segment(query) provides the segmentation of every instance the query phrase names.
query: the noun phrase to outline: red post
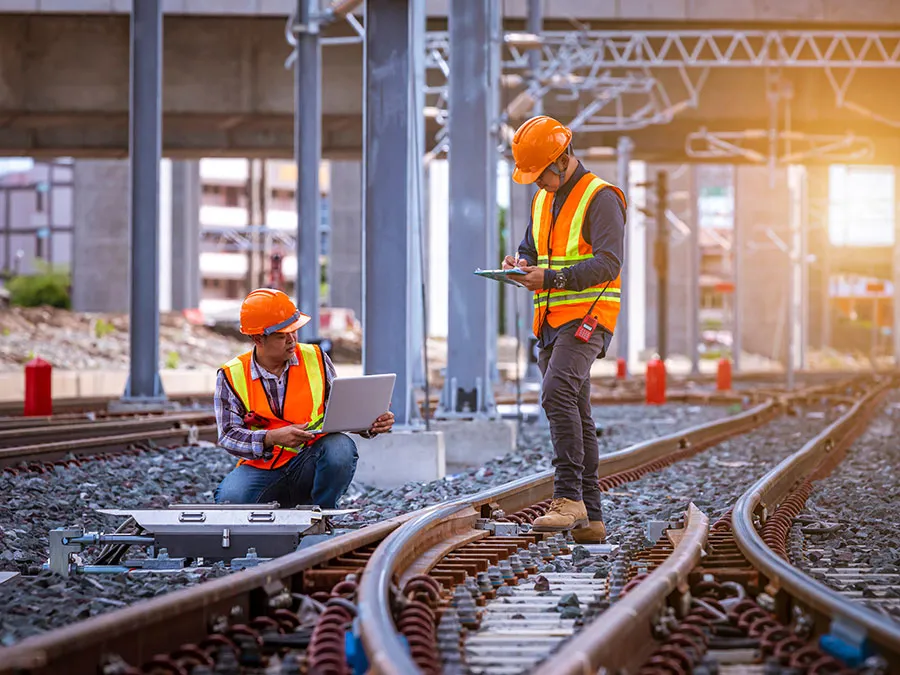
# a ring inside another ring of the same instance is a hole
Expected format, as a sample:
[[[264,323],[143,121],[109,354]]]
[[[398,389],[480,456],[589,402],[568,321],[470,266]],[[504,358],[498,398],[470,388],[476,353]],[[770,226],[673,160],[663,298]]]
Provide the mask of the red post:
[[[627,375],[627,371],[626,362],[625,358],[619,357],[617,360],[617,370],[616,379],[622,380],[626,379]]]
[[[724,391],[730,390],[732,386],[732,377],[731,362],[729,359],[723,358],[718,362],[717,377],[717,390]]]
[[[666,401],[666,374],[664,362],[655,357],[648,362],[646,378],[646,404],[664,404]]]
[[[39,358],[35,358],[25,365],[25,387],[24,416],[47,416],[52,415],[52,368],[51,364]]]

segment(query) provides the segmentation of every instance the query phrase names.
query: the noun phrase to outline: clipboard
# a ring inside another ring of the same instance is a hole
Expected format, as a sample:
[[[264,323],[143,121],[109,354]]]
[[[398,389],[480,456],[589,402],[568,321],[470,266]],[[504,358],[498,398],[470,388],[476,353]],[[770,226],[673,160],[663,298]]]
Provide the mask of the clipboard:
[[[520,276],[524,276],[528,274],[517,267],[506,270],[483,270],[479,268],[475,270],[474,274],[486,278],[492,279],[499,282],[523,288],[523,285],[511,277]]]

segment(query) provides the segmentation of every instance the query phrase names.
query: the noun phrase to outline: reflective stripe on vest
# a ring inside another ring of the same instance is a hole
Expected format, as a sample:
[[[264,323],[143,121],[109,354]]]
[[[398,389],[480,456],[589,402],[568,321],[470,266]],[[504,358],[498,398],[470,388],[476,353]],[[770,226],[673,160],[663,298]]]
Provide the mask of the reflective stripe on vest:
[[[269,421],[266,428],[273,429],[295,424],[308,424],[308,429],[313,430],[321,426],[324,418],[325,403],[324,398],[325,376],[324,362],[318,347],[314,345],[298,344],[295,351],[299,364],[290,367],[286,375],[287,381],[281,417],[277,417],[271,409],[262,380],[252,380],[251,368],[252,350],[224,364],[223,371],[227,380],[247,411],[255,413]],[[280,446],[274,446],[272,459],[239,460],[238,464],[245,464],[264,469],[275,469],[288,462],[300,449]],[[301,448],[314,442],[322,435],[318,435],[316,439],[304,444]],[[263,427],[250,427],[252,431]]]
[[[583,237],[584,216],[593,198],[601,189],[613,189],[625,204],[625,198],[622,190],[587,172],[573,187],[561,208],[555,222],[552,217],[552,195],[544,190],[537,191],[532,208],[532,232],[538,256],[537,265],[552,270],[559,270],[593,258],[593,250]],[[557,327],[574,320],[580,320],[590,311],[604,328],[614,332],[621,300],[621,281],[619,276],[608,284],[602,283],[580,291],[553,289],[534,293],[534,334],[538,336],[545,319],[550,326]]]

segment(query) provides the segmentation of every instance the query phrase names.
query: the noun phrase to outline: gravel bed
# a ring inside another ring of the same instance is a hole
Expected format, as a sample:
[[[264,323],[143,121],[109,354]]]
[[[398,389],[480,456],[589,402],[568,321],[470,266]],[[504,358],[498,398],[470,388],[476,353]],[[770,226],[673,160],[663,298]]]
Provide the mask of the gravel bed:
[[[371,523],[454,498],[482,491],[552,467],[553,452],[548,430],[531,423],[523,427],[518,450],[501,457],[487,459],[483,466],[446,476],[444,479],[427,483],[411,482],[397,488],[383,489],[353,484],[344,499],[342,507],[360,509],[357,513],[342,518],[338,521],[341,526],[357,526]],[[599,406],[593,409],[594,420],[600,430],[598,438],[601,454],[606,454],[645,440],[672,433],[678,430],[717,420],[729,414],[729,408],[722,406],[689,406],[673,404],[649,407],[634,405]]]
[[[0,585],[0,606],[13,608],[0,614],[0,645],[10,645],[25,637],[115,609],[126,601],[158,595],[228,573],[219,566],[208,570],[132,579],[115,575],[76,576],[66,580],[39,568],[47,559],[47,537],[51,528],[69,526],[112,532],[122,520],[93,512],[98,508],[162,508],[174,502],[211,502],[216,485],[235,463],[228,453],[208,448],[163,449],[135,456],[119,456],[106,461],[88,461],[80,467],[58,467],[51,473],[14,476],[0,473],[0,491],[8,497],[0,504],[0,570],[18,571],[26,575]],[[475,468],[429,484],[414,483],[388,491],[354,483],[340,506],[362,510],[339,523],[343,527],[355,527],[457,496],[473,493],[549,467],[552,452],[547,431],[524,427],[519,450]],[[643,440],[729,415],[726,407],[669,405],[650,408],[622,405],[597,408],[594,415],[600,429],[601,452],[610,452]]]
[[[7,646],[27,637],[92,616],[117,609],[135,598],[146,598],[227,574],[220,565],[207,570],[133,579],[118,575],[80,575],[66,579],[40,568],[48,556],[47,542],[49,530],[57,527],[74,526],[111,533],[122,522],[120,518],[94,513],[96,508],[163,508],[178,501],[212,502],[214,488],[235,462],[226,452],[207,447],[160,449],[135,456],[121,456],[103,461],[87,461],[80,467],[57,467],[52,473],[12,476],[0,472],[0,492],[6,496],[0,504],[0,570],[18,571],[26,575],[0,585],[0,606],[5,608],[0,617],[0,645]],[[90,561],[90,549],[84,555]]]
[[[900,428],[900,391],[890,395],[880,413],[854,444],[841,464],[825,479],[817,482],[804,510],[795,522],[794,534],[801,546],[792,546],[792,561],[814,577],[853,600],[900,621],[900,537],[897,530],[898,509],[900,505],[900,451],[896,441]]]
[[[778,462],[797,450],[847,409],[842,405],[828,409],[818,406],[804,406],[752,432],[732,438],[704,452],[607,493],[603,501],[604,517],[608,531],[608,544],[622,544],[631,537],[644,532],[648,521],[680,517],[691,501],[713,522],[725,513],[752,483]]]

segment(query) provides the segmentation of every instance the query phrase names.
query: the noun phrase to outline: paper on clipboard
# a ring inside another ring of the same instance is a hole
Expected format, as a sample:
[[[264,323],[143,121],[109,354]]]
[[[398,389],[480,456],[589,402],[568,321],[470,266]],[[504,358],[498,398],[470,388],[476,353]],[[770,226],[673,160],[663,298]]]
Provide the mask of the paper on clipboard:
[[[517,267],[506,270],[483,270],[479,268],[475,270],[474,274],[487,278],[511,285],[524,288],[523,285],[511,277],[518,276],[525,276],[526,272]]]

